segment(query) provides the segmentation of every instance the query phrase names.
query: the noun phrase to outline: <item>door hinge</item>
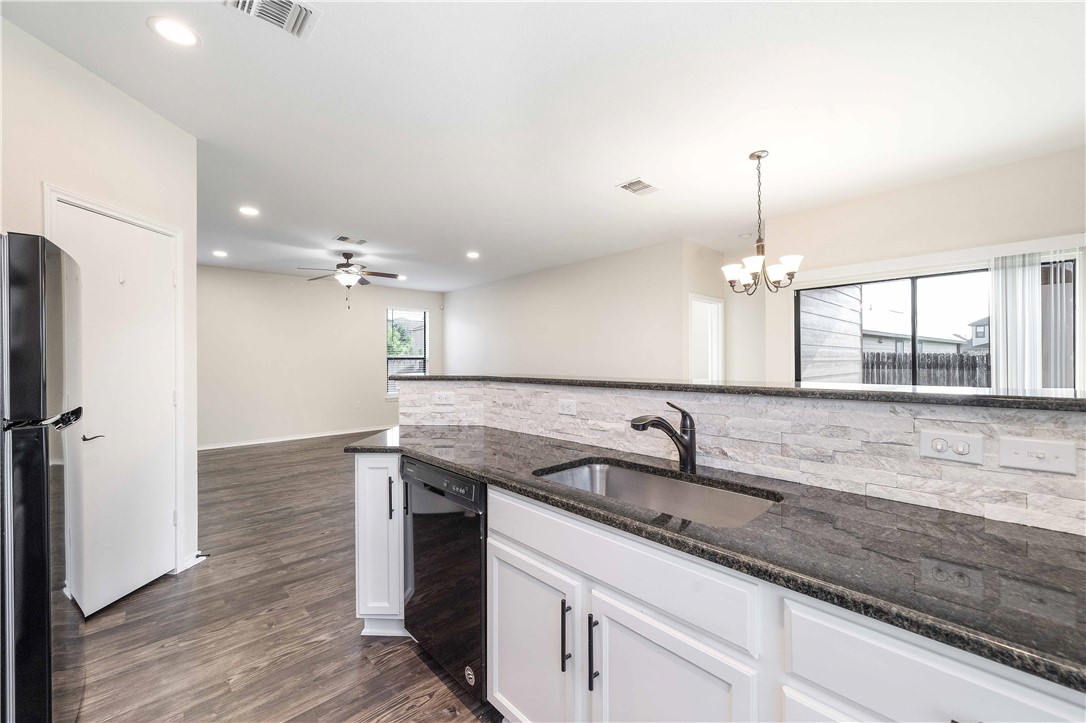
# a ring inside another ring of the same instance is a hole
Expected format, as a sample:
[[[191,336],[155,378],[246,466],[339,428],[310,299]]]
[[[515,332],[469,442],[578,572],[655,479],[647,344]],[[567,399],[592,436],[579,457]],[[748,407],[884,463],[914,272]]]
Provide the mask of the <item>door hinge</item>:
[[[177,274],[176,269],[172,269],[174,270],[171,270],[171,285],[174,287],[178,286],[177,285]]]
[[[174,510],[172,515],[173,519],[173,526],[178,526],[179,518],[178,511]]]
[[[172,402],[173,406],[177,407],[178,405],[178,394],[176,390],[172,390]]]

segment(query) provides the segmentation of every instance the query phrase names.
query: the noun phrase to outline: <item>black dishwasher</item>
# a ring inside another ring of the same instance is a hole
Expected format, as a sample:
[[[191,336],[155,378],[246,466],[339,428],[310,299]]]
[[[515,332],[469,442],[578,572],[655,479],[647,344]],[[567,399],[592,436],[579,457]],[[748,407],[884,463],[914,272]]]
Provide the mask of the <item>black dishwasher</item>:
[[[406,566],[408,598],[405,605],[405,628],[419,643],[464,689],[471,700],[486,701],[485,652],[485,592],[486,496],[483,484],[408,457],[401,459],[401,476],[405,483],[407,525]]]

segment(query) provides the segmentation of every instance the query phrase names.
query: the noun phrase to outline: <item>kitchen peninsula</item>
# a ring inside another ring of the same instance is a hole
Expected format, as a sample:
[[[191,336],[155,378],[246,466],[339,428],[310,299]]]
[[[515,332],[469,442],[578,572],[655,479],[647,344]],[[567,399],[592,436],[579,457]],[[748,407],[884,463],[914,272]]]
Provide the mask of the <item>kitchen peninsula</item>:
[[[1073,719],[1081,712],[1086,684],[1086,540],[1081,531],[1084,403],[1082,399],[917,393],[911,390],[802,389],[491,377],[400,377],[401,425],[346,447],[360,461],[382,459],[395,480],[402,456],[486,485],[488,500],[488,698],[509,718],[600,719],[605,708],[613,718],[656,672],[639,679],[636,664],[669,670],[679,697],[655,695],[652,702],[693,717],[845,720],[876,714],[894,719]],[[595,462],[653,473],[767,500],[768,511],[737,527],[716,528],[543,479],[543,475]],[[671,442],[662,434],[629,430],[632,416],[667,412],[666,400],[688,409],[697,420],[700,456],[695,476],[679,472]],[[998,446],[1006,438],[1073,442],[1075,474],[1001,467]],[[920,456],[921,433],[933,430],[982,436],[979,464]],[[525,610],[532,635],[546,640],[554,623],[554,651],[542,651],[539,665],[501,656],[503,641],[519,639],[517,610]],[[525,692],[532,686],[552,686],[555,709]],[[549,659],[568,654],[575,681]],[[605,625],[602,634],[583,624],[586,609]],[[559,601],[570,610],[569,633],[555,610]],[[359,516],[366,514],[366,490],[359,489]],[[659,646],[669,651],[666,661],[652,657]],[[911,680],[909,690],[894,691],[901,679]],[[1015,525],[999,519],[1016,513]]]

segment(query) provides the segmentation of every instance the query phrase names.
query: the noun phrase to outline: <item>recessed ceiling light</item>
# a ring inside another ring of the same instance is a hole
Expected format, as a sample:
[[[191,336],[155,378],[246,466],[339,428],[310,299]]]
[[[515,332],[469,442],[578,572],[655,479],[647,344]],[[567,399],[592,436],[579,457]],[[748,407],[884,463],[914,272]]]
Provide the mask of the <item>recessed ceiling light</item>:
[[[478,252],[474,251],[470,251],[465,255],[470,259],[475,259],[479,258],[480,254]]]
[[[198,45],[201,41],[199,36],[187,26],[179,21],[164,17],[150,17],[147,22],[149,28],[162,37],[178,45],[189,47]]]
[[[224,258],[228,256],[228,252],[221,250],[215,250],[211,253],[216,257]]]
[[[402,281],[407,279],[408,278],[404,275],[398,275],[397,278],[398,280]]]
[[[241,214],[248,216],[257,216],[260,212],[257,208],[249,206],[243,206],[238,209]]]

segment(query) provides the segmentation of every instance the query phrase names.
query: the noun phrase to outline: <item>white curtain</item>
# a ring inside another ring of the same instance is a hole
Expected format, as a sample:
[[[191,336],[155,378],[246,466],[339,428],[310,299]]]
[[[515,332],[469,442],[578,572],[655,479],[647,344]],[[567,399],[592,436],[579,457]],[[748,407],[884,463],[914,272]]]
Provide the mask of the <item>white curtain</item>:
[[[1074,274],[1081,271],[1082,249],[1067,250],[999,257],[992,260],[991,271],[992,310],[990,328],[992,387],[998,391],[1013,393],[1074,386]]]

